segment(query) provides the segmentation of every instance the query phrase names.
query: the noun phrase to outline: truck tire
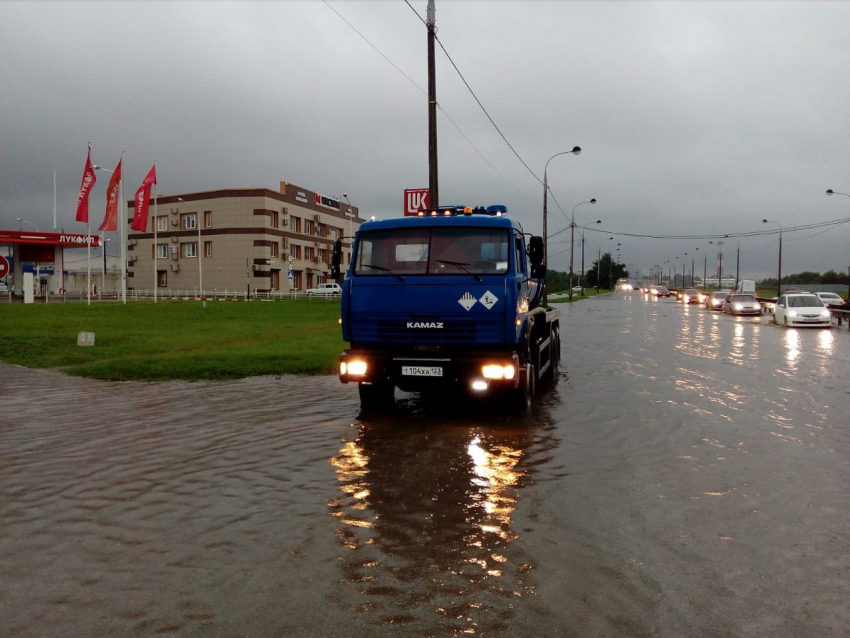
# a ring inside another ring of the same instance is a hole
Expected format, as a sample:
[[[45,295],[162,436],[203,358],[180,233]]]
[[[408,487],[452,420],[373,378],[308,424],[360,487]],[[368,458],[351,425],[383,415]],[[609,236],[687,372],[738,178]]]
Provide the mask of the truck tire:
[[[395,403],[394,390],[395,386],[385,382],[377,382],[369,384],[359,383],[358,387],[362,410],[377,412],[386,411],[394,407]]]

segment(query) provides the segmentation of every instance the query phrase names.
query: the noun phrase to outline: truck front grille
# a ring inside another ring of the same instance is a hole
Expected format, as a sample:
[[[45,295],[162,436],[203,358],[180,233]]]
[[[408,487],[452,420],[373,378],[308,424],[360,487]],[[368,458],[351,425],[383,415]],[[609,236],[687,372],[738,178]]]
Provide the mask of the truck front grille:
[[[363,343],[426,343],[437,344],[460,343],[500,343],[504,338],[502,326],[498,318],[490,319],[441,319],[437,317],[420,315],[402,318],[387,318],[386,315],[372,316],[358,315],[352,323],[353,333],[353,341]]]

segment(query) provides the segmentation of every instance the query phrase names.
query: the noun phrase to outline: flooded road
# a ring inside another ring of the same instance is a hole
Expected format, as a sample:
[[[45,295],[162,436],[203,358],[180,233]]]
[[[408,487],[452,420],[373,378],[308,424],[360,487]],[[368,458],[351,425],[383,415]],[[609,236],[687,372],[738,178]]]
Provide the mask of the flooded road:
[[[417,396],[401,395],[397,414],[361,417],[356,389],[329,378],[264,377],[223,383],[101,383],[0,364],[0,636],[5,637],[483,636],[655,637],[841,637],[850,635],[850,331],[781,329],[760,318],[740,318],[622,293],[563,305],[562,375],[526,415],[510,417],[463,407],[424,404]]]

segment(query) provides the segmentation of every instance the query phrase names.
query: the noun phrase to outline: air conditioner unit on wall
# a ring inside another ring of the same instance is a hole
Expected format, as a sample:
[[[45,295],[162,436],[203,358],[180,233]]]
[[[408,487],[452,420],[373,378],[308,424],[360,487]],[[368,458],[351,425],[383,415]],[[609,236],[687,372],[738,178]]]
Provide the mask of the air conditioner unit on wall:
[[[178,226],[179,222],[177,219],[172,219],[171,222],[172,226]]]
[[[319,215],[318,213],[313,216],[314,221],[319,222],[320,220],[320,213]]]
[[[129,239],[129,246],[136,246],[137,244],[137,240],[135,239]]]
[[[171,254],[171,260],[176,260],[178,259],[178,255],[175,253]]]
[[[178,242],[178,238],[174,236],[171,237],[171,242],[176,243]]]
[[[284,238],[282,242],[282,246],[284,249],[288,248],[289,244],[288,239]]]
[[[285,219],[281,220],[281,226],[283,227],[287,227],[288,225],[289,220],[288,219]]]
[[[174,272],[178,272],[180,268],[179,264],[172,264],[170,267],[170,269]]]
[[[177,246],[171,246],[170,249],[170,253],[175,254],[177,253]]]

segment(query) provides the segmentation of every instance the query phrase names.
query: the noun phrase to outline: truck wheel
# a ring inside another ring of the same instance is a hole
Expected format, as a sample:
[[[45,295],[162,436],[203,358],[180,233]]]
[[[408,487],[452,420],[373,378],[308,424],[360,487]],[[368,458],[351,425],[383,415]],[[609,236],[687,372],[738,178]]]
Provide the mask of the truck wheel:
[[[395,405],[394,385],[384,382],[377,382],[370,384],[359,383],[358,387],[362,409],[369,411],[386,411]]]
[[[530,361],[520,373],[519,386],[508,395],[508,409],[513,412],[523,412],[529,408],[536,390],[536,369]]]

